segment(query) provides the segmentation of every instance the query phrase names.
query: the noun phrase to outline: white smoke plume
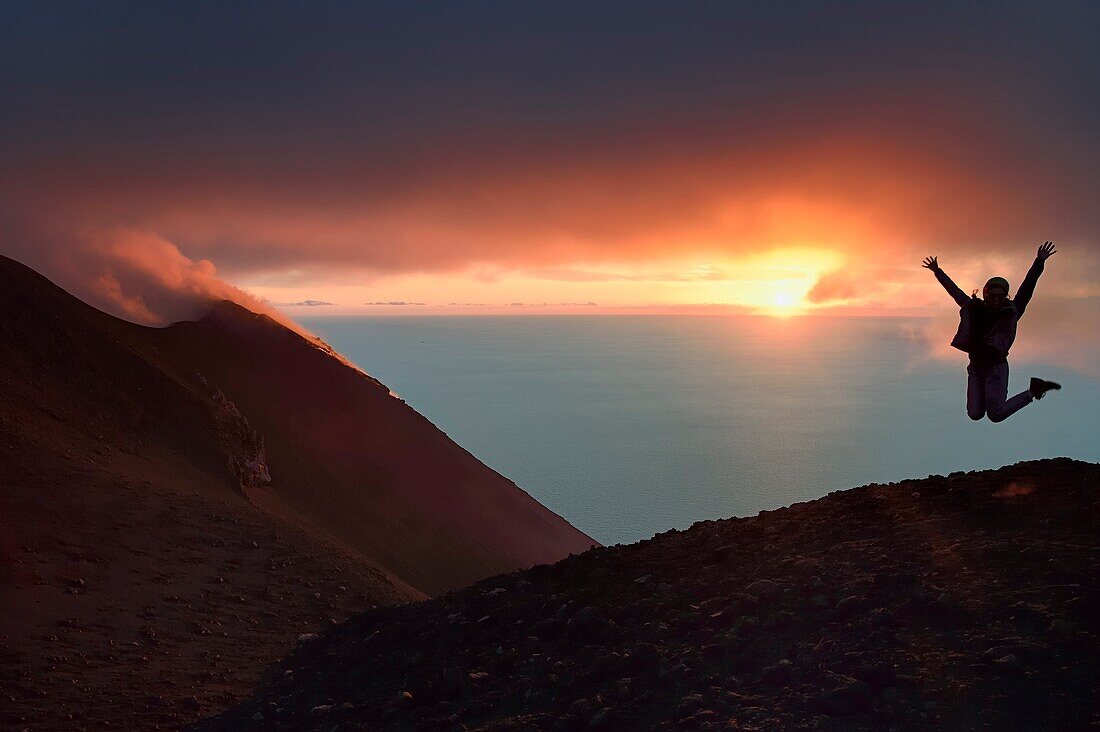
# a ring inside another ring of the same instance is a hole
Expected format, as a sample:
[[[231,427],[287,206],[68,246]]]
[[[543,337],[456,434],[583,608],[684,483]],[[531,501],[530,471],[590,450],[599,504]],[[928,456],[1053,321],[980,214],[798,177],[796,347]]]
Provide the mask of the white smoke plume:
[[[152,232],[128,228],[78,230],[59,226],[32,226],[6,218],[1,230],[5,233],[0,252],[33,268],[88,304],[117,316],[143,325],[160,326],[183,320],[193,320],[203,317],[214,301],[231,300],[252,311],[268,315],[279,322],[300,332],[305,332],[285,316],[261,300],[219,278],[214,263],[204,259],[194,260],[185,255],[176,244]]]

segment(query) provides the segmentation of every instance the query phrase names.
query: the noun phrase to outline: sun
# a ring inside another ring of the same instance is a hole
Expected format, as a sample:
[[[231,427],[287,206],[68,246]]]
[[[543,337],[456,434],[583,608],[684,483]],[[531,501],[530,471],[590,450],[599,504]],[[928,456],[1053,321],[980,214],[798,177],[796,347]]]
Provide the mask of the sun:
[[[794,294],[788,291],[781,291],[776,292],[773,296],[773,306],[779,308],[790,308],[795,306],[797,300]]]
[[[776,287],[768,296],[769,304],[757,312],[774,317],[787,318],[804,312],[803,292],[795,287],[799,285],[785,283]]]

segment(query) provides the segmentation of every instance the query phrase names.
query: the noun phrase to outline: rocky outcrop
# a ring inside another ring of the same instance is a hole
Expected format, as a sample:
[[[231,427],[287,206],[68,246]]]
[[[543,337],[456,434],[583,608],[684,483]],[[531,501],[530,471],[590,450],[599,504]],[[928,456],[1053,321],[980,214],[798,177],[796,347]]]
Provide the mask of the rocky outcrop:
[[[267,672],[265,684],[252,700],[194,729],[755,729],[1077,729],[1098,723],[1100,583],[1097,520],[1100,509],[1100,466],[1061,459],[1018,464],[1001,470],[866,486],[748,518],[706,522],[634,545],[596,549],[549,566],[496,577],[433,601],[369,611],[307,642]]]
[[[219,437],[219,442],[226,460],[227,470],[241,493],[246,495],[249,491],[271,482],[271,476],[268,468],[263,437],[257,434],[235,404],[218,390],[213,393],[215,426]]]

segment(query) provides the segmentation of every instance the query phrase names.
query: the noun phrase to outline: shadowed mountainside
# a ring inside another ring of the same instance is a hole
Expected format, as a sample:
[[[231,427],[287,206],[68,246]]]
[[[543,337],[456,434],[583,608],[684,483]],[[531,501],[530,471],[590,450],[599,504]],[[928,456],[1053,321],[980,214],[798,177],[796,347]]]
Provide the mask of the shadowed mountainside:
[[[376,565],[427,594],[462,587],[489,574],[559,559],[568,553],[583,551],[596,543],[453,442],[424,417],[392,395],[387,387],[335,357],[325,346],[307,340],[267,318],[225,301],[200,322],[183,322],[149,334],[149,342],[173,364],[182,364],[225,393],[263,439],[272,482],[265,489],[248,493],[252,499],[274,513],[300,520],[343,542]]]
[[[496,577],[430,602],[367,611],[309,641],[266,673],[266,682],[250,701],[194,728],[198,730],[277,729],[644,729],[1077,729],[1100,724],[1098,620],[1100,616],[1098,533],[1100,466],[1057,458],[994,470],[860,487],[749,518],[702,522],[683,532],[671,531],[638,544],[596,549],[554,564]]]
[[[82,303],[23,265],[0,256],[0,687],[0,723],[23,727],[173,724],[226,705],[250,686],[263,663],[284,652],[300,633],[345,617],[352,609],[422,598],[495,574],[559,559],[594,542],[464,450],[376,381],[344,362],[323,345],[229,302],[216,304],[203,320],[147,329],[112,317]]]

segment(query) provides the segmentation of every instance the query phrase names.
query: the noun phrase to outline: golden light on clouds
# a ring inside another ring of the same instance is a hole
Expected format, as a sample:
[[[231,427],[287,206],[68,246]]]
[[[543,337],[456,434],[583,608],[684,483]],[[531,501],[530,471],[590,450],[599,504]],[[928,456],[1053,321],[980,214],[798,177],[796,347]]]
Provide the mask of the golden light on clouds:
[[[735,304],[746,306],[761,314],[786,317],[807,312],[815,306],[806,299],[807,294],[824,274],[839,269],[845,258],[836,252],[828,249],[806,246],[800,246],[776,250],[752,257],[740,264],[746,276],[731,293],[731,301]]]
[[[70,14],[32,4],[12,15],[3,71],[10,71],[0,123],[0,252],[31,265],[80,297],[121,316],[159,324],[194,316],[210,298],[244,290],[275,303],[331,302],[335,305],[288,308],[288,313],[443,312],[729,312],[860,315],[940,312],[944,297],[919,261],[933,254],[967,292],[995,273],[1018,283],[1039,241],[1055,240],[1063,253],[1039,292],[1066,297],[1067,336],[1081,333],[1100,289],[1096,204],[1100,170],[1093,64],[1095,13],[1083,4],[1051,14],[1036,4],[1009,14],[996,7],[930,13],[922,3],[881,12],[851,3],[808,15],[773,3],[747,15],[737,4],[670,6],[658,14],[604,12],[564,26],[549,3],[517,25],[461,12],[448,24],[418,10],[379,14],[372,6],[341,20],[229,9],[220,23],[204,8],[167,25],[128,10]],[[851,29],[868,29],[875,43],[851,43]],[[562,31],[551,51],[546,32]]]
[[[628,308],[710,306],[779,313],[940,307],[919,261],[933,254],[971,287],[993,272],[1025,270],[1034,242],[1053,239],[1078,261],[1060,271],[1059,291],[1088,298],[1100,282],[1095,202],[1100,184],[1092,64],[1094,14],[1089,8],[965,9],[945,16],[914,3],[888,13],[849,4],[809,15],[773,3],[747,15],[736,3],[669,8],[656,14],[604,12],[563,27],[551,5],[520,11],[527,24],[456,11],[453,24],[417,10],[378,14],[374,6],[340,19],[232,10],[218,23],[207,10],[186,12],[168,26],[131,12],[66,13],[31,5],[13,15],[3,70],[10,71],[0,123],[0,249],[118,314],[159,323],[190,316],[213,293],[243,288],[276,303],[322,301],[362,312],[368,303],[425,302],[440,307]],[[132,241],[163,242],[144,251],[100,246],[120,229]],[[185,277],[159,277],[146,254],[161,256]],[[1039,56],[1019,53],[1021,39],[1046,38]],[[874,44],[851,43],[852,28],[873,29]],[[549,28],[559,28],[562,42],[546,46]]]
[[[740,312],[788,316],[807,312],[820,306],[807,300],[807,295],[823,275],[840,269],[846,257],[827,248],[795,246],[728,258],[680,257],[647,262],[611,262],[578,264],[565,267],[506,267],[483,265],[449,273],[390,274],[357,281],[352,278],[326,288],[324,300],[337,303],[323,312],[362,312],[365,304],[371,313],[425,314],[433,312],[472,313],[495,312],[591,312],[608,309],[645,311],[703,307],[732,308]],[[268,283],[259,279],[244,283],[251,293],[274,302],[297,302],[305,299],[303,288]]]

